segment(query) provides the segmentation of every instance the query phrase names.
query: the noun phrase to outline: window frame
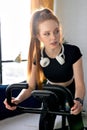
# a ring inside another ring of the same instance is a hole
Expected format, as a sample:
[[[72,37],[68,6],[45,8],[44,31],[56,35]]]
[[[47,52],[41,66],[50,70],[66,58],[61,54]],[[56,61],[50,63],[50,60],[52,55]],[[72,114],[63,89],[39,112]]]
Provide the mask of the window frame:
[[[2,62],[1,51],[2,53],[1,48],[1,20],[0,22],[0,84],[2,84]]]

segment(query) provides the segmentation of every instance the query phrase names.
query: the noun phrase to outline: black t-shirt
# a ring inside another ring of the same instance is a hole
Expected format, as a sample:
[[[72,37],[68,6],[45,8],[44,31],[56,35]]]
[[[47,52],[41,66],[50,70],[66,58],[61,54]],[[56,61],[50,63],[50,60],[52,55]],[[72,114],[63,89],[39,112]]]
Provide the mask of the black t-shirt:
[[[44,52],[46,51],[43,51],[43,55],[44,57],[48,57],[50,59],[50,64],[46,67],[42,67],[42,69],[46,78],[50,81],[53,82],[65,82],[69,80],[73,77],[73,64],[78,61],[81,57],[82,55],[80,50],[77,46],[68,44],[63,44],[64,48],[65,59],[65,63],[62,65],[61,66],[55,58],[51,58],[47,56],[48,55]]]

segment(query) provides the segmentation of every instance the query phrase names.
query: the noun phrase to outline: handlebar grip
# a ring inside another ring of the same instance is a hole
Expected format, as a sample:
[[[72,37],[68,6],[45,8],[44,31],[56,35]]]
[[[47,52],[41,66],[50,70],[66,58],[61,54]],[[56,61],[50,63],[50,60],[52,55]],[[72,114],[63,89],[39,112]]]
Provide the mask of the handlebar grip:
[[[26,83],[17,83],[9,85],[8,85],[6,89],[6,93],[7,103],[11,106],[16,106],[16,104],[11,103],[12,95],[12,90],[15,89],[27,89],[28,88],[28,84]]]

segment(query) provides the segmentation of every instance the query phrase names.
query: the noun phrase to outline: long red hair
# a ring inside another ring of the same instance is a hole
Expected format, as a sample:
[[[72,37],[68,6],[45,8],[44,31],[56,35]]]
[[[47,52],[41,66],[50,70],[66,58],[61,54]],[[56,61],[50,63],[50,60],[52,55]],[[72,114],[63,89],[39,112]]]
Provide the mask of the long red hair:
[[[28,81],[29,79],[29,78],[32,72],[32,63],[35,62],[37,69],[36,73],[37,81],[37,83],[40,90],[42,85],[42,84],[45,79],[45,77],[42,70],[40,66],[40,56],[41,48],[41,44],[38,38],[37,37],[38,33],[39,35],[39,30],[38,28],[40,23],[41,23],[47,20],[55,20],[59,25],[59,22],[57,18],[50,9],[46,8],[44,9],[36,10],[32,15],[30,23],[30,33],[31,37],[30,42],[28,56],[28,71],[27,69],[28,75]],[[61,41],[61,36],[60,38],[60,43]]]

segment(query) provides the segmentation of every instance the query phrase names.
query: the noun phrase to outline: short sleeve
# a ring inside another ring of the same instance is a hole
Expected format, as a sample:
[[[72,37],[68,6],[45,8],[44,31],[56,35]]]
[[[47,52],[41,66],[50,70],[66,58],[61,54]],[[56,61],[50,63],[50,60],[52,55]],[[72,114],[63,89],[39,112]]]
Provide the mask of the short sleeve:
[[[73,64],[79,60],[82,56],[82,54],[80,48],[77,46],[73,45],[72,50],[73,48],[72,53],[73,51],[72,56],[72,62]]]

